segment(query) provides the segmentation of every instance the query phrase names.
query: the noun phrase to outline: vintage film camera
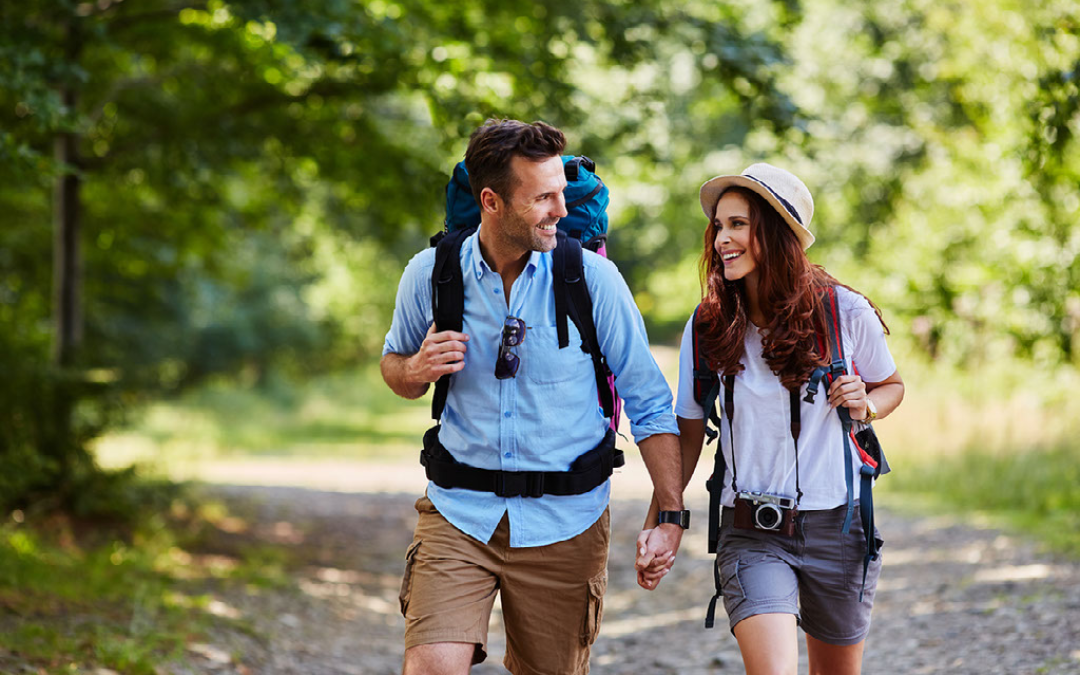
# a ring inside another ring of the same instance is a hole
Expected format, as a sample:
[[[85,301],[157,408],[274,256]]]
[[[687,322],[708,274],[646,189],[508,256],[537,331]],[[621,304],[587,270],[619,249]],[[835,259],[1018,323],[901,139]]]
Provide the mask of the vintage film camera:
[[[753,529],[781,534],[785,536],[793,536],[795,532],[795,518],[798,513],[795,500],[791,498],[759,492],[737,492],[734,504],[734,527],[741,529]]]

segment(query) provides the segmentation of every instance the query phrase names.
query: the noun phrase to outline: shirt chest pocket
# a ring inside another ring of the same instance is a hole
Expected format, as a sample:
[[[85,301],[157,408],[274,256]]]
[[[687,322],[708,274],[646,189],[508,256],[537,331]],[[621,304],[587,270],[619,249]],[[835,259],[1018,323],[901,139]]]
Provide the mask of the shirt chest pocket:
[[[568,321],[568,330],[569,342],[565,348],[559,349],[556,326],[529,327],[522,345],[522,361],[521,368],[529,380],[538,384],[552,384],[593,377],[592,361],[588,353],[582,351],[580,334],[572,321]]]

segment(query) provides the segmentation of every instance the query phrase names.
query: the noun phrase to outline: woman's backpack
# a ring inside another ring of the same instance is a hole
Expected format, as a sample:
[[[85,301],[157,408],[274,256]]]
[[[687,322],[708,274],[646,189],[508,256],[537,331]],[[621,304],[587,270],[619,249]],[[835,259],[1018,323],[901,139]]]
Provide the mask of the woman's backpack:
[[[854,506],[854,480],[851,455],[853,446],[860,456],[860,515],[866,538],[863,579],[864,586],[869,563],[878,557],[879,545],[875,537],[872,487],[874,478],[891,471],[872,427],[867,423],[858,433],[854,432],[855,423],[844,406],[835,408],[841,420],[845,452],[845,478],[848,494],[847,511],[842,530],[845,534],[849,532]],[[841,328],[841,317],[835,286],[829,286],[821,291],[825,315],[826,331],[817,335],[820,351],[830,353],[830,366],[821,366],[811,374],[803,400],[812,404],[822,382],[827,391],[834,379],[847,374]],[[694,312],[692,332],[694,399],[705,411],[705,429],[709,443],[718,438],[721,421],[716,407],[720,388],[720,378],[709,366],[699,340],[699,306]],[[720,508],[726,464],[719,440],[714,457],[713,472],[706,484],[710,496],[708,538],[708,553],[717,553],[719,545]],[[718,576],[716,592],[710,603],[705,625],[709,628],[713,627],[715,605],[721,593]],[[731,387],[727,387],[725,404],[731,408]]]

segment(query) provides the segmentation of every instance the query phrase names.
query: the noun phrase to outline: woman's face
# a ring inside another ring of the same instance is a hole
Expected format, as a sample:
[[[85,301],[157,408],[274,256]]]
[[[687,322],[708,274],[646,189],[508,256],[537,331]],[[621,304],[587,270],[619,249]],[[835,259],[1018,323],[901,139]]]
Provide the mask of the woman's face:
[[[757,261],[751,236],[750,207],[748,200],[742,195],[736,192],[728,191],[722,195],[716,207],[714,221],[716,232],[714,248],[721,258],[724,268],[725,279],[729,281],[744,279],[751,283],[756,282]]]

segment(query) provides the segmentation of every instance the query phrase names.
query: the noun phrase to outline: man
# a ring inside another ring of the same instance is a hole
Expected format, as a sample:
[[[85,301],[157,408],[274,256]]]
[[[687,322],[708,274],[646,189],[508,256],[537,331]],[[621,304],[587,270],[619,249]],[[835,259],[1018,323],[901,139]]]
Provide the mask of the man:
[[[452,375],[433,452],[449,452],[454,463],[512,478],[514,472],[567,472],[574,460],[591,451],[604,451],[608,424],[597,404],[597,386],[591,359],[579,346],[577,333],[570,324],[570,345],[560,350],[556,337],[552,263],[557,221],[566,214],[562,132],[546,124],[491,119],[473,133],[464,160],[481,214],[480,230],[465,239],[459,250],[465,295],[462,332],[440,330],[432,321],[431,280],[436,251],[427,249],[410,260],[400,281],[393,322],[384,344],[381,374],[395,394],[416,399],[444,374]],[[432,482],[416,505],[419,517],[402,584],[401,602],[406,621],[404,674],[463,674],[486,657],[487,627],[496,592],[500,592],[507,639],[505,666],[513,673],[569,675],[588,672],[589,651],[599,629],[609,541],[609,483],[604,475],[598,484],[582,493],[502,496],[493,491],[447,487]],[[682,514],[681,462],[670,392],[649,351],[644,326],[627,286],[612,263],[586,250],[583,263],[599,345],[619,383],[631,429],[652,478],[659,507],[675,522]],[[673,522],[657,526],[643,542],[649,558],[671,559],[681,540],[682,526]]]

